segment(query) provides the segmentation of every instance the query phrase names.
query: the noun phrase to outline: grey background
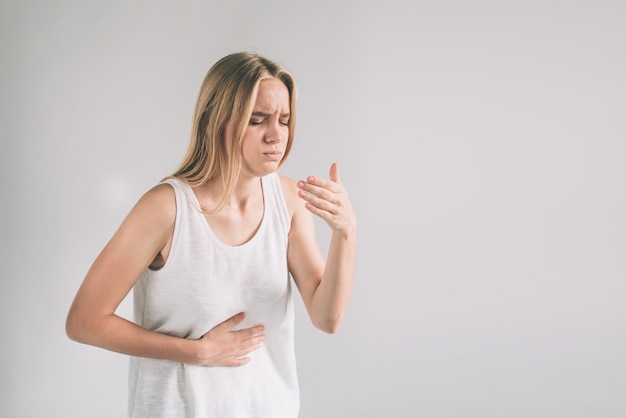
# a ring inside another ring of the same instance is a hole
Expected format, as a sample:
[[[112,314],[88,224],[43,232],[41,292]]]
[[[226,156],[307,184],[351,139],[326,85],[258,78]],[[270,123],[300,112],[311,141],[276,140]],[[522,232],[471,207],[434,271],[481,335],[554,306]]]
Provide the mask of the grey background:
[[[292,71],[299,85],[299,118],[294,151],[282,172],[298,179],[310,174],[325,175],[331,162],[338,161],[360,221],[357,273],[354,292],[342,330],[331,337],[313,329],[298,301],[297,346],[302,395],[302,418],[363,417],[626,417],[626,199],[624,194],[626,135],[626,3],[619,1],[419,1],[213,2],[4,0],[0,3],[1,107],[0,117],[2,194],[0,266],[1,276],[0,417],[122,417],[126,407],[126,356],[71,342],[64,335],[65,314],[86,270],[139,196],[177,166],[186,149],[195,97],[207,68],[225,53],[248,49],[270,56]],[[329,232],[319,223],[319,238],[325,249]],[[124,301],[120,313],[130,316],[130,305]]]

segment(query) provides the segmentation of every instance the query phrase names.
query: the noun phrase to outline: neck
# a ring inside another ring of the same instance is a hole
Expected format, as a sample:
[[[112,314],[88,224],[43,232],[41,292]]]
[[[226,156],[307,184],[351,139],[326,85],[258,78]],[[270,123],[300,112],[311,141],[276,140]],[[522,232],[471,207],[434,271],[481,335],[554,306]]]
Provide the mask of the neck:
[[[262,197],[261,178],[257,177],[240,177],[238,180],[232,193],[221,210],[234,210],[243,211],[251,202],[255,202]],[[204,202],[200,202],[205,209],[216,208],[220,202],[225,192],[224,185],[220,177],[205,183],[197,188],[198,192],[203,198]]]

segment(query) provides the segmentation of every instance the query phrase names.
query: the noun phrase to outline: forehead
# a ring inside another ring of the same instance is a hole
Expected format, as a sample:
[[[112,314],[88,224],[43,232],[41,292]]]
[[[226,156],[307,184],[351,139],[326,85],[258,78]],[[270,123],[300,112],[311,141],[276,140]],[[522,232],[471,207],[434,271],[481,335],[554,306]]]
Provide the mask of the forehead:
[[[288,112],[290,107],[289,92],[286,86],[282,81],[275,78],[271,78],[260,81],[254,107],[256,110]]]

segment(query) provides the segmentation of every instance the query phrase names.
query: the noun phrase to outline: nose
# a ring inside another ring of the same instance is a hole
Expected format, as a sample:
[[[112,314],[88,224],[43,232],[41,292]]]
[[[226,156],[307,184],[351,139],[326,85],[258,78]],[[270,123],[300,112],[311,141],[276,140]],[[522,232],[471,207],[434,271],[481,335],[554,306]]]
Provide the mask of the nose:
[[[269,126],[267,130],[264,138],[265,142],[270,143],[276,143],[281,142],[284,138],[284,126],[280,124],[281,123],[277,120],[269,124]]]

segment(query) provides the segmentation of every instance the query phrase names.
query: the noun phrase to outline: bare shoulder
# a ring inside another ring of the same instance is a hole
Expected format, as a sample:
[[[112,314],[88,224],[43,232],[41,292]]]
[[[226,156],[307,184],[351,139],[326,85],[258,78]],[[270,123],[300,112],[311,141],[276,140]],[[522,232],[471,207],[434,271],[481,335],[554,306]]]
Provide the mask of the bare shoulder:
[[[296,182],[292,179],[286,176],[282,175],[279,174],[279,177],[283,191],[286,194],[297,194],[297,187]]]
[[[176,203],[175,192],[172,186],[168,184],[162,183],[153,187],[143,194],[133,209],[130,216],[136,219],[141,217],[141,221],[150,223],[155,226],[158,225],[167,227],[171,226],[175,223],[176,211]]]
[[[175,206],[175,193],[174,188],[170,184],[164,183],[159,183],[146,192],[142,197],[141,200],[145,200],[151,202],[151,203],[170,204]]]
[[[298,206],[302,206],[301,201],[298,196],[298,189],[296,181],[286,176],[279,175],[281,185],[286,202],[289,210],[292,215]],[[297,204],[300,203],[300,205]]]
[[[291,218],[291,226],[290,241],[293,245],[297,239],[296,237],[301,236],[302,231],[310,231],[305,233],[309,235],[313,228],[313,217],[311,212],[306,209],[304,200],[299,195],[299,188],[296,181],[288,177],[280,175],[280,179],[285,199]]]

